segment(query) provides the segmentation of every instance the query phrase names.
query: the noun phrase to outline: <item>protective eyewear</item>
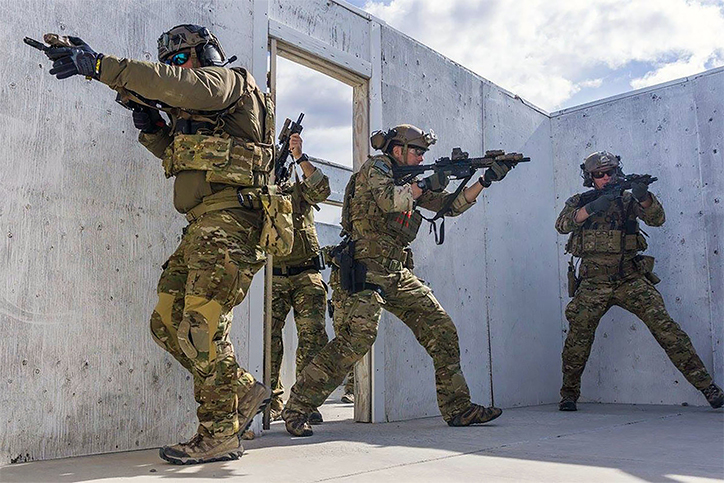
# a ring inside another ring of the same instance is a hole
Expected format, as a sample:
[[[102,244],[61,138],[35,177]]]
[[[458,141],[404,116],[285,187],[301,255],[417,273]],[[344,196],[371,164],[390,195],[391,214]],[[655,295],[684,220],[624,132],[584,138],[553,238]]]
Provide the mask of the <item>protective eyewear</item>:
[[[600,179],[607,175],[610,177],[613,177],[615,173],[615,170],[611,169],[613,170],[601,171],[591,173],[591,176],[596,179]]]
[[[169,58],[164,61],[166,65],[173,65],[178,66],[182,65],[186,63],[190,57],[190,54],[187,52],[182,52],[175,54]]]
[[[423,148],[411,146],[410,149],[416,156],[423,156],[427,151],[428,150]]]

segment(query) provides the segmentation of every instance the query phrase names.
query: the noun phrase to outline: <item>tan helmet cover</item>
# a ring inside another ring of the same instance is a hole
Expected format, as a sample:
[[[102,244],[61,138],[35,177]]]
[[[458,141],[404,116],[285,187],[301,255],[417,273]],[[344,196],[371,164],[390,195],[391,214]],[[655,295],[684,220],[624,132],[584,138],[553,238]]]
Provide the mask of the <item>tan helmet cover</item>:
[[[385,152],[387,151],[391,143],[402,145],[406,149],[410,146],[420,148],[427,150],[432,145],[436,143],[437,138],[432,130],[428,133],[415,126],[408,124],[402,124],[391,128],[388,132],[377,131],[373,133],[370,139],[373,148]]]
[[[182,24],[174,27],[161,35],[158,39],[158,57],[159,61],[163,62],[173,54],[185,50],[196,51],[196,47],[208,44],[214,45],[221,56],[221,61],[225,60],[225,54],[218,40],[207,28],[191,24]]]
[[[586,173],[592,173],[598,171],[606,170],[612,168],[616,168],[620,167],[620,157],[606,151],[599,151],[591,154],[586,157],[582,167]]]

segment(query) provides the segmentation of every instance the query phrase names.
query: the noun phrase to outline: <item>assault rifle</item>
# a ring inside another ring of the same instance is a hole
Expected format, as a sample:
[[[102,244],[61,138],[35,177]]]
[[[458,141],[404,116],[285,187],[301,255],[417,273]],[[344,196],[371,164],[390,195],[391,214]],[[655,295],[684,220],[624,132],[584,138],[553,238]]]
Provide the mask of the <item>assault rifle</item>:
[[[592,189],[581,194],[581,206],[591,202],[603,195],[616,194],[616,199],[622,196],[624,191],[632,188],[634,183],[641,183],[649,185],[656,181],[659,178],[646,174],[643,175],[635,174],[625,175],[622,177],[617,177],[614,181],[610,182],[602,189]]]
[[[518,153],[506,153],[501,150],[494,150],[486,151],[484,157],[470,158],[468,153],[462,151],[460,147],[453,148],[451,157],[442,157],[436,160],[433,164],[410,166],[405,166],[393,165],[393,172],[395,184],[400,185],[408,184],[417,176],[429,171],[445,173],[450,179],[470,179],[476,170],[489,167],[496,161],[505,161],[514,165],[521,162],[529,162],[530,158]]]
[[[433,164],[410,166],[393,165],[393,174],[396,185],[403,185],[409,183],[422,174],[429,171],[437,173],[442,172],[452,179],[462,180],[454,193],[449,196],[441,209],[431,218],[422,217],[431,224],[430,229],[435,235],[436,244],[441,245],[444,241],[444,218],[449,212],[455,199],[463,190],[470,179],[478,169],[491,167],[496,162],[503,162],[513,167],[521,162],[529,162],[530,158],[518,153],[506,153],[502,150],[494,150],[486,151],[484,157],[470,158],[467,152],[462,151],[460,146],[452,149],[451,156],[437,159]],[[442,219],[439,239],[436,222],[437,219]]]
[[[290,153],[290,138],[292,134],[300,134],[303,129],[301,124],[305,113],[300,113],[298,120],[294,122],[287,118],[279,135],[279,144],[278,153],[275,162],[275,184],[279,185],[290,179],[293,168],[287,165],[288,158]]]

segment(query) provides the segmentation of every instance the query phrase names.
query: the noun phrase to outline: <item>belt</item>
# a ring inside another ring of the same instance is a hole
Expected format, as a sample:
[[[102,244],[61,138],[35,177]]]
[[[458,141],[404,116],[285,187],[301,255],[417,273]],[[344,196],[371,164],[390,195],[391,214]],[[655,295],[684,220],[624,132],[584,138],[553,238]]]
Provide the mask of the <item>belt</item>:
[[[273,276],[294,276],[310,270],[317,270],[318,272],[318,267],[313,264],[308,265],[300,266],[295,266],[287,267],[284,269],[280,267],[273,267]]]
[[[211,195],[204,197],[202,202],[185,214],[186,218],[189,223],[196,221],[208,212],[228,209],[241,208],[255,210],[259,210],[262,206],[258,193],[261,188],[237,188],[229,187]]]
[[[597,281],[614,282],[622,280],[639,271],[638,269],[632,260],[625,261],[621,270],[618,265],[614,266],[582,266],[580,272],[582,278]]]

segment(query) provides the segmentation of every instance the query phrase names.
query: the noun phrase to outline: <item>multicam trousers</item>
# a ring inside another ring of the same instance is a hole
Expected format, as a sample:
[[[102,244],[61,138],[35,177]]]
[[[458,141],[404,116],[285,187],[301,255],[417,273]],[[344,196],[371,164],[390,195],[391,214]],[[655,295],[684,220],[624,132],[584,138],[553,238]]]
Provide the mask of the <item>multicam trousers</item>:
[[[374,342],[383,307],[396,316],[412,330],[416,338],[432,358],[434,363],[438,405],[444,418],[449,420],[470,406],[470,393],[460,366],[460,353],[457,331],[451,319],[428,288],[408,269],[389,273],[373,262],[368,264],[367,282],[378,285],[385,295],[369,289],[350,295],[339,287],[338,274],[333,272],[330,281],[333,288],[334,326],[336,337],[325,346],[302,371],[291,391],[291,395],[285,410],[307,414],[314,408],[318,407],[341,382],[356,362],[366,354]]]
[[[238,365],[229,336],[232,315],[231,310],[244,299],[254,275],[264,264],[264,253],[252,242],[259,239],[259,226],[228,211],[212,211],[188,226],[179,246],[166,263],[158,285],[158,303],[151,317],[151,332],[154,340],[192,374],[194,382],[194,395],[199,406],[197,412],[200,425],[213,436],[228,436],[238,433],[237,398],[256,382],[253,376]]]
[[[569,324],[569,329],[562,354],[563,384],[560,392],[561,396],[576,399],[580,396],[580,382],[594,339],[595,331],[602,316],[614,305],[620,306],[639,317],[646,325],[672,362],[688,381],[699,390],[706,388],[712,383],[712,379],[697,354],[687,334],[671,318],[666,310],[662,297],[656,288],[642,274],[636,274],[616,282],[606,282],[584,279],[565,311]]]
[[[326,298],[327,291],[320,273],[313,269],[299,274],[289,276],[275,275],[272,280],[272,294],[271,375],[271,386],[276,396],[280,396],[283,390],[279,375],[284,351],[282,333],[288,312],[293,309],[298,338],[298,345],[296,353],[296,376],[328,342],[328,338],[325,328]]]

